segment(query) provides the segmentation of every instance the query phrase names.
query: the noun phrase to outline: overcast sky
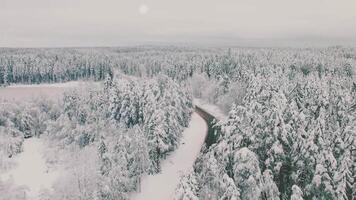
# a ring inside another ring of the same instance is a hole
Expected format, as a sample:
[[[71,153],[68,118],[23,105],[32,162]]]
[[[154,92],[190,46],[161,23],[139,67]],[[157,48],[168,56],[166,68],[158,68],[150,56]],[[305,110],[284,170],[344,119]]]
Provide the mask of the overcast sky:
[[[110,46],[171,43],[176,44],[214,44],[256,46],[287,44],[293,45],[304,44],[321,44],[332,45],[337,44],[356,45],[356,0],[144,0],[0,0],[0,46],[5,47],[76,46]]]

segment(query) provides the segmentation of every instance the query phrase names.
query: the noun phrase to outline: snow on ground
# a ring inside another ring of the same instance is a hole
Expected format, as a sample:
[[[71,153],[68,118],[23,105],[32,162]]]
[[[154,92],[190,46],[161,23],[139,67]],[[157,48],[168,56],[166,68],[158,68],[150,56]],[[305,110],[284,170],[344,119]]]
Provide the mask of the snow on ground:
[[[63,172],[62,170],[52,171],[49,169],[43,156],[45,152],[45,144],[43,143],[43,139],[35,138],[24,139],[23,152],[12,158],[16,165],[14,168],[3,174],[0,173],[0,180],[4,180],[13,179],[15,184],[18,186],[24,186],[29,189],[27,195],[29,199],[38,199],[37,196],[41,189],[50,189],[53,183]],[[21,102],[41,97],[48,98],[52,100],[56,100],[62,97],[63,93],[68,90],[81,87],[83,88],[96,87],[101,83],[99,82],[87,82],[73,81],[72,82],[49,84],[29,85],[13,85],[6,87],[0,89],[0,103],[2,100],[11,101],[16,101]]]
[[[44,88],[42,87],[51,88],[61,88],[76,87],[82,83],[81,81],[68,81],[70,82],[56,83],[50,83],[32,84],[14,84],[7,87],[8,88]]]
[[[11,85],[6,87],[0,88],[0,100],[15,101],[21,101],[28,100],[41,97],[48,98],[54,100],[56,100],[61,97],[66,90],[72,89],[80,87],[84,87],[89,85],[91,86],[100,84],[97,82],[73,81],[64,83],[42,84],[36,84],[25,85],[19,84]]]
[[[17,165],[11,170],[4,174],[0,175],[0,179],[7,180],[12,178],[17,186],[25,186],[28,188],[26,196],[30,199],[37,199],[39,193],[41,189],[51,189],[52,184],[56,180],[60,173],[57,171],[50,171],[47,165],[43,156],[43,153],[45,153],[45,146],[42,140],[38,138],[29,138],[24,141],[24,147],[23,152],[15,156],[14,159]]]
[[[134,200],[168,200],[173,199],[174,193],[177,186],[179,182],[180,176],[192,170],[193,165],[199,153],[204,142],[205,137],[207,133],[207,127],[206,123],[197,113],[193,113],[189,126],[183,133],[183,137],[181,141],[181,145],[170,155],[161,163],[162,170],[161,173],[154,175],[150,175],[143,177],[141,184],[141,192],[132,196]]]
[[[207,102],[201,99],[199,99],[195,98],[193,102],[194,105],[198,106],[213,116],[220,120],[224,120],[228,117],[227,116],[218,106]]]

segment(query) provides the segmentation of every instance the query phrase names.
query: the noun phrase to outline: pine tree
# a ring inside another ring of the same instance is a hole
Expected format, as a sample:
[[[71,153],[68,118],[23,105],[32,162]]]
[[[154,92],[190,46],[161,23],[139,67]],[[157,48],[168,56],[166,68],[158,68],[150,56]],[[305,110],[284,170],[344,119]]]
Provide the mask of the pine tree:
[[[304,200],[303,197],[303,193],[301,189],[296,185],[293,185],[292,188],[292,192],[291,199],[289,200]]]
[[[259,162],[255,153],[254,153],[247,148],[242,148],[235,152],[234,161],[235,162],[234,169],[234,177],[235,183],[238,187],[240,191],[241,195],[240,194],[241,199],[251,200],[255,199],[259,199],[261,195],[260,180],[261,182],[261,174],[259,166]]]
[[[337,199],[344,200],[352,199],[351,198],[351,196],[348,196],[348,191],[351,191],[352,185],[354,180],[353,179],[352,174],[350,170],[352,167],[352,162],[350,156],[350,154],[347,150],[343,155],[340,162],[337,170],[334,176],[334,178],[336,186],[336,193]]]
[[[329,175],[326,168],[321,164],[316,164],[315,174],[312,181],[312,187],[310,193],[311,193],[310,197],[316,199],[325,200],[334,199],[335,197],[334,189],[333,188],[332,179]]]
[[[221,190],[224,191],[221,197],[220,196],[220,200],[240,200],[240,192],[236,185],[235,184],[233,179],[231,178],[226,174],[224,174],[222,180],[220,184]]]
[[[192,172],[188,174],[182,176],[178,185],[175,191],[174,200],[197,200],[199,199],[197,195],[198,189],[198,185],[194,172]]]
[[[269,200],[277,200],[281,199],[279,198],[280,192],[279,194],[278,188],[275,183],[273,179],[272,171],[268,170],[264,170],[263,175],[261,183],[262,199]]]

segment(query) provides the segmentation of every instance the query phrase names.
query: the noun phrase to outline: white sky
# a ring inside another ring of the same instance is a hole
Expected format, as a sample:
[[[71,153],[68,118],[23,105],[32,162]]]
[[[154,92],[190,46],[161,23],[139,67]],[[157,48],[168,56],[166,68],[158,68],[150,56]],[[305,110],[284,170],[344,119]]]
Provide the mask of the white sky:
[[[291,44],[313,41],[315,43],[339,44],[356,44],[356,0],[144,0],[7,0],[0,0],[0,46],[14,47],[19,46],[29,47],[48,46],[115,46],[136,44],[175,43],[227,44],[244,45],[272,44],[271,41],[283,43],[287,41]]]

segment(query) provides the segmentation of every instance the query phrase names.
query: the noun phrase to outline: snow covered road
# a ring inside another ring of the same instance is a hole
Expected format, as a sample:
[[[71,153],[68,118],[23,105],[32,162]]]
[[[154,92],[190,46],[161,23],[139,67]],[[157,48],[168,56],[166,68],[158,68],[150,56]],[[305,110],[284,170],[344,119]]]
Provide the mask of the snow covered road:
[[[183,132],[183,137],[181,141],[181,144],[176,151],[175,151],[165,159],[162,163],[162,170],[160,174],[145,176],[141,183],[141,192],[132,196],[132,199],[137,200],[168,200],[173,199],[175,190],[179,182],[180,176],[192,170],[193,165],[200,151],[207,133],[207,125],[203,118],[201,118],[198,114],[194,112],[188,128]]]

